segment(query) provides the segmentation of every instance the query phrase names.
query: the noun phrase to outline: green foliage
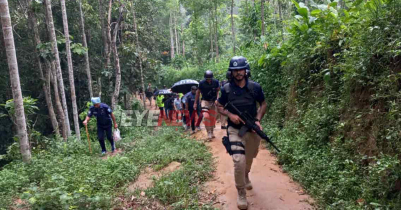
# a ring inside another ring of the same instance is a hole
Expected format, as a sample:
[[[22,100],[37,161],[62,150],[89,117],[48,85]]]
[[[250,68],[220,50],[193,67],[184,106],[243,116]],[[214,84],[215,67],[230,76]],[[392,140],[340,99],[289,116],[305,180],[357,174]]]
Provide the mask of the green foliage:
[[[37,99],[36,99],[29,97],[23,97],[23,101],[24,111],[26,118],[27,118],[31,115],[35,114],[38,109],[38,108],[36,105]],[[6,104],[1,104],[7,111],[10,118],[14,119],[15,111],[14,100],[12,99],[8,100],[7,100]],[[3,114],[1,117],[8,116]]]
[[[307,7],[302,3],[294,2],[298,14],[290,23],[289,36],[285,42],[278,46],[269,46],[260,58],[257,67],[252,73],[257,76],[255,80],[260,82],[271,105],[265,124],[282,151],[278,156],[280,164],[315,197],[321,207],[327,209],[397,209],[401,207],[398,184],[401,176],[399,157],[400,148],[399,144],[400,136],[396,130],[400,129],[397,100],[399,100],[398,68],[394,66],[394,61],[400,61],[397,44],[400,40],[399,23],[400,1],[374,1],[364,3],[360,1],[347,5],[350,9],[343,10],[334,2],[324,5],[312,3]]]
[[[164,201],[166,197],[175,197],[171,200],[165,204],[176,203],[188,203],[192,206],[196,206],[197,194],[199,190],[199,184],[205,181],[210,176],[212,159],[205,145],[190,139],[182,138],[176,138],[176,132],[172,129],[162,129],[158,132],[154,132],[147,128],[141,127],[124,133],[125,138],[117,143],[117,147],[125,150],[122,154],[103,160],[96,154],[89,154],[87,142],[71,141],[66,142],[58,141],[52,141],[47,149],[34,154],[30,166],[19,161],[15,161],[7,165],[0,172],[0,209],[5,209],[13,202],[13,198],[21,198],[33,209],[106,209],[119,204],[114,198],[122,194],[129,181],[133,181],[138,177],[140,170],[150,165],[160,168],[174,161],[182,162],[182,168],[178,171],[161,179],[157,183],[165,181],[182,183],[179,187],[180,191],[168,191],[161,194],[158,183],[154,189],[149,189],[149,193]],[[100,145],[92,144],[93,151],[100,151]],[[180,174],[185,182],[178,180],[176,173]],[[181,185],[190,181],[191,185]]]

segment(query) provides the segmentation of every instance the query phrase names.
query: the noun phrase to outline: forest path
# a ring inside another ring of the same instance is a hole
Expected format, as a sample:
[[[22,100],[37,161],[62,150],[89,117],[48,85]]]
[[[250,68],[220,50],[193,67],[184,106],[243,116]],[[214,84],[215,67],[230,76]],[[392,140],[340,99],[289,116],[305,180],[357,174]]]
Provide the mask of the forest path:
[[[247,190],[248,210],[305,210],[314,209],[310,203],[313,203],[312,198],[306,194],[300,186],[292,180],[287,174],[283,173],[281,169],[276,163],[276,158],[261,144],[258,155],[254,160],[250,174],[250,178],[253,185],[253,190]],[[231,156],[227,153],[225,148],[221,142],[222,137],[226,134],[226,130],[220,129],[220,124],[217,124],[215,130],[215,138],[210,142],[205,143],[210,149],[215,159],[216,169],[213,179],[206,183],[205,187],[207,191],[216,195],[215,207],[220,209],[229,210],[238,209],[236,205],[237,197],[237,191],[235,187],[233,162]],[[207,136],[206,130],[203,127],[200,132],[195,133],[194,137],[199,140],[205,140]]]
[[[253,185],[253,190],[247,190],[248,210],[311,210],[315,209],[312,205],[314,200],[308,195],[307,195],[299,184],[295,182],[285,173],[281,169],[277,164],[276,158],[261,143],[258,155],[254,160],[250,174],[250,178]],[[214,131],[216,138],[209,142],[206,141],[207,135],[204,125],[201,123],[201,130],[190,136],[200,141],[204,141],[209,148],[215,161],[216,169],[210,181],[205,184],[205,191],[209,194],[209,198],[216,196],[214,207],[224,210],[233,210],[238,209],[236,204],[237,198],[237,191],[235,187],[233,162],[231,156],[227,153],[225,148],[221,142],[222,137],[226,135],[226,130],[221,128],[220,123],[217,123]],[[147,109],[156,109],[155,104],[153,99],[151,108],[148,100],[146,104]]]

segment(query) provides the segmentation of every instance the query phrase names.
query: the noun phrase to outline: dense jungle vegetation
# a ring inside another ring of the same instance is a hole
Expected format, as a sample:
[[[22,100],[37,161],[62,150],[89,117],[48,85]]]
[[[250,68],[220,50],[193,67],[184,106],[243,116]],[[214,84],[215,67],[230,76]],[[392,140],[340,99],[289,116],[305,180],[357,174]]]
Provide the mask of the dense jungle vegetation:
[[[7,209],[15,199],[21,198],[34,209],[108,208],[126,182],[134,179],[148,163],[161,167],[178,160],[184,164],[184,168],[159,182],[147,192],[166,204],[173,204],[177,209],[196,208],[199,187],[213,170],[211,157],[204,145],[193,141],[178,141],[175,129],[148,130],[140,127],[122,129],[123,139],[120,145],[126,152],[121,156],[103,161],[94,154],[88,154],[83,122],[91,95],[99,95],[116,110],[127,109],[144,109],[142,104],[133,94],[150,83],[154,87],[171,86],[181,79],[202,79],[205,70],[213,70],[217,79],[224,80],[230,58],[237,54],[247,58],[251,67],[251,79],[261,84],[268,104],[268,112],[263,120],[265,130],[282,151],[277,157],[280,165],[313,196],[319,209],[401,209],[401,91],[401,0],[393,0],[167,0],[96,0],[53,0],[16,0],[8,2],[10,11],[27,127],[27,133],[31,157],[21,155],[13,97],[4,41],[4,32],[0,33],[0,68],[4,71],[0,76],[0,101],[1,106],[0,132],[0,209]],[[69,38],[65,32],[61,2],[65,2],[69,28]],[[96,146],[95,121],[89,126],[92,140]],[[61,70],[65,87],[61,90],[57,69]],[[55,38],[51,33],[50,22],[54,23]],[[182,184],[172,190],[170,182]],[[48,7],[52,9],[53,22],[49,18]],[[54,48],[55,44],[59,54],[58,65]],[[71,84],[75,84],[75,93],[71,93]],[[66,105],[62,100],[65,91]]]

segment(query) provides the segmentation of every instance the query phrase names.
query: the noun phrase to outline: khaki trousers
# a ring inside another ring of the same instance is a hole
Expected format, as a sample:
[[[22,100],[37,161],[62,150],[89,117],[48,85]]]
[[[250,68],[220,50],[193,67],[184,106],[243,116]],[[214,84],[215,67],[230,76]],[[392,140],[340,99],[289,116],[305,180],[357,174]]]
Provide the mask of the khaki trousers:
[[[207,112],[209,115],[209,119],[203,118],[206,130],[209,132],[209,131],[213,131],[213,130],[215,126],[217,114],[216,107],[214,101],[208,101],[202,100],[201,103],[202,110],[203,112]]]
[[[235,182],[237,189],[241,189],[245,188],[245,175],[250,172],[253,161],[253,159],[257,156],[260,143],[261,139],[257,134],[252,132],[247,132],[242,138],[238,134],[240,129],[236,129],[230,126],[228,128],[229,142],[241,142],[245,147],[245,155],[241,154],[233,154],[232,157],[234,164],[234,172]],[[231,145],[231,150],[244,150],[241,146]]]

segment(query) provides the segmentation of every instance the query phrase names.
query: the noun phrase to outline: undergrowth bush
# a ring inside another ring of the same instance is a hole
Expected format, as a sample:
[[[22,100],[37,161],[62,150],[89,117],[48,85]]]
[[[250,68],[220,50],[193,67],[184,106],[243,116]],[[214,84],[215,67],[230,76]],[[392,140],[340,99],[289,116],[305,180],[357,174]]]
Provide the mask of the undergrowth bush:
[[[96,143],[92,144],[94,155],[88,152],[87,142],[71,141],[66,142],[56,141],[51,142],[47,149],[35,152],[29,165],[16,160],[5,166],[0,172],[0,209],[8,209],[19,197],[32,209],[106,209],[118,204],[114,197],[123,194],[129,182],[137,178],[141,169],[150,165],[159,169],[174,161],[182,162],[182,169],[178,172],[183,179],[190,180],[191,186],[181,185],[181,190],[177,192],[161,192],[154,189],[151,194],[163,201],[168,197],[174,196],[176,200],[169,200],[168,204],[181,201],[185,195],[190,196],[192,202],[196,202],[197,193],[199,189],[199,184],[205,181],[209,176],[212,170],[212,161],[211,156],[204,144],[185,138],[176,139],[176,132],[171,128],[161,129],[157,132],[145,127],[136,127],[123,133],[124,139],[117,143],[117,147],[122,149],[124,153],[105,159],[101,159],[96,151],[100,151],[100,146]],[[167,177],[163,177],[164,180],[174,181]]]

